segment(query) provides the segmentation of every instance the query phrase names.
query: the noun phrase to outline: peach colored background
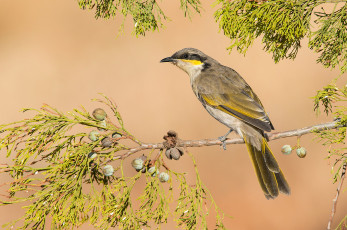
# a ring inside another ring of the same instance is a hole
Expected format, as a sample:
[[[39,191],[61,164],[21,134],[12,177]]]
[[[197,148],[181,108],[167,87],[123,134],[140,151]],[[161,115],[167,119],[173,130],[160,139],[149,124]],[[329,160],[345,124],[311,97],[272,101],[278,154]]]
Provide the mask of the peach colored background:
[[[261,99],[277,131],[299,128],[331,120],[323,115],[317,118],[313,110],[312,96],[339,73],[330,71],[315,63],[317,55],[307,48],[307,39],[302,42],[303,47],[295,61],[283,61],[275,65],[270,55],[263,51],[258,40],[245,56],[233,51],[230,56],[225,48],[229,45],[228,39],[218,32],[218,25],[214,22],[213,13],[216,8],[211,8],[211,1],[204,1],[202,15],[194,15],[191,21],[185,19],[179,8],[179,1],[166,1],[161,4],[172,22],[165,22],[166,28],[139,38],[131,35],[133,24],[131,20],[127,21],[124,34],[116,38],[120,20],[95,20],[93,12],[80,10],[76,1],[44,0],[17,1],[2,0],[0,6],[0,70],[1,76],[0,93],[1,103],[0,124],[26,117],[17,111],[24,107],[39,107],[44,102],[66,111],[83,104],[91,110],[97,105],[89,100],[98,97],[97,93],[102,92],[114,99],[118,104],[128,130],[144,142],[160,142],[163,135],[170,129],[176,130],[182,139],[193,139],[214,138],[225,133],[228,129],[209,116],[192,93],[187,75],[174,66],[158,63],[162,59],[185,47],[198,48],[226,65],[233,67],[244,77]],[[202,179],[210,190],[220,208],[234,218],[225,220],[226,226],[231,229],[245,230],[254,229],[325,229],[328,222],[337,185],[332,183],[329,161],[324,159],[327,155],[324,147],[312,141],[314,135],[307,135],[302,138],[302,144],[308,151],[307,158],[301,159],[294,154],[287,156],[280,154],[280,147],[285,144],[295,145],[296,138],[283,139],[269,142],[292,188],[292,196],[282,195],[275,200],[267,201],[261,191],[244,145],[229,146],[224,152],[219,146],[189,149],[196,156]],[[0,207],[0,225],[23,214],[23,210],[18,206]],[[169,162],[171,168],[192,173],[191,161],[186,156],[178,162]],[[335,219],[335,225],[347,212],[347,194],[343,193],[340,198]],[[93,229],[88,224],[82,229]],[[164,229],[175,229],[171,224]]]

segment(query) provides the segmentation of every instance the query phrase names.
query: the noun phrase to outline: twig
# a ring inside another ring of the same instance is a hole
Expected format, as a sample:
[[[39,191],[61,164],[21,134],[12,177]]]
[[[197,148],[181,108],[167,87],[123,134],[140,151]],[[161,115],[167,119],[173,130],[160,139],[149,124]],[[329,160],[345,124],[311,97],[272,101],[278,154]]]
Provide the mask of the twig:
[[[332,129],[336,128],[337,121],[325,123],[299,129],[267,134],[270,142],[272,140],[289,137],[306,135],[307,134],[312,133],[312,131],[318,131]],[[198,147],[218,145],[222,145],[221,141],[217,139],[205,139],[201,140],[180,140],[176,147]],[[139,146],[131,149],[127,152],[121,155],[118,155],[113,158],[113,160],[119,159],[123,159],[137,152],[148,149],[165,149],[163,143],[143,143]],[[227,139],[225,142],[226,145],[235,144],[240,144],[244,143],[244,140],[240,138],[236,138],[234,139]]]
[[[341,174],[341,178],[339,184],[337,188],[337,192],[335,198],[333,200],[333,205],[330,218],[328,223],[327,230],[330,230],[331,228],[332,223],[334,215],[336,211],[336,208],[338,199],[343,182],[345,177],[346,169],[347,162],[346,161],[343,165]]]

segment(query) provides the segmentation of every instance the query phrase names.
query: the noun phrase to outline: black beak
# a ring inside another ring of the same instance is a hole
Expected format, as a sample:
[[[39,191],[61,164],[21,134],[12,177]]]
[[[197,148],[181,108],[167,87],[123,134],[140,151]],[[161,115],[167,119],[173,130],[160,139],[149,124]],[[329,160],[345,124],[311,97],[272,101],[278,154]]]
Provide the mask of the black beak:
[[[176,60],[170,57],[167,57],[165,58],[160,61],[161,63],[164,62],[173,62]]]

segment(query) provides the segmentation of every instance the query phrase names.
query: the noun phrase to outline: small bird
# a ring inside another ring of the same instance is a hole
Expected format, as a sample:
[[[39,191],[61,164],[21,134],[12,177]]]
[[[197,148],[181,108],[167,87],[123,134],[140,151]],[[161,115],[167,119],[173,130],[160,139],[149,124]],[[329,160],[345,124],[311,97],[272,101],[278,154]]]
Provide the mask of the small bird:
[[[267,137],[264,131],[269,132],[274,128],[261,102],[257,96],[246,82],[234,69],[224,66],[217,61],[195,48],[185,48],[178,51],[171,56],[163,59],[159,62],[169,62],[177,66],[189,75],[192,88],[196,96],[210,115],[229,128],[229,131],[223,136],[219,137],[224,149],[227,137],[232,131],[236,131],[244,140],[250,156],[261,187],[267,199],[273,199],[277,197],[280,192],[290,195],[290,188],[267,142]]]

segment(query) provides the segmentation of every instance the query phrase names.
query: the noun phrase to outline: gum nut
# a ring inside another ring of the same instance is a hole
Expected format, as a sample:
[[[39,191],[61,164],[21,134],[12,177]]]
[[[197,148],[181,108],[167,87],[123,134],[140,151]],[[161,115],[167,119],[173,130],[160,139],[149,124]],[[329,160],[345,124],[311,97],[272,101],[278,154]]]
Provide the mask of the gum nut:
[[[303,158],[306,156],[306,152],[307,153],[305,148],[303,147],[301,147],[297,149],[296,152],[298,157]]]
[[[105,120],[101,121],[99,121],[98,124],[99,126],[104,127],[105,127],[106,129],[107,125]],[[99,128],[96,128],[100,131],[105,131],[105,129],[97,127]]]
[[[99,135],[98,131],[94,130],[90,132],[88,136],[91,141],[96,141],[100,138],[98,137]]]
[[[101,143],[102,147],[108,147],[112,146],[113,142],[111,138],[107,137],[106,137],[102,139]]]
[[[171,160],[172,158],[171,153],[171,149],[167,149],[165,152],[166,157]]]
[[[142,159],[144,163],[147,159],[147,156],[143,155],[140,157],[141,161]]]
[[[94,159],[97,155],[98,154],[94,152],[90,152],[88,155],[89,160],[90,159]]]
[[[174,160],[178,160],[179,159],[181,155],[178,149],[176,148],[172,148],[171,151],[171,155]]]
[[[292,149],[290,145],[284,145],[281,150],[282,153],[287,155],[291,153],[292,151]]]
[[[143,162],[144,164],[143,160],[139,159],[141,158],[137,158],[133,160],[131,164],[132,164],[133,167],[137,170],[141,170],[143,167]]]
[[[106,112],[102,109],[100,108],[98,108],[94,110],[92,114],[94,118],[100,121],[104,120],[107,116]]]
[[[156,168],[157,167],[153,166],[148,169],[148,173],[152,175],[153,174],[156,172]]]
[[[165,183],[163,182],[167,182],[168,181],[170,177],[167,173],[163,172],[162,171],[159,175],[159,181]]]
[[[184,149],[180,147],[177,148],[181,156],[184,154]]]
[[[112,176],[114,172],[114,169],[112,165],[107,165],[103,167],[103,174],[106,176]]]
[[[123,136],[120,134],[120,133],[116,132],[112,134],[112,138],[119,138]]]

